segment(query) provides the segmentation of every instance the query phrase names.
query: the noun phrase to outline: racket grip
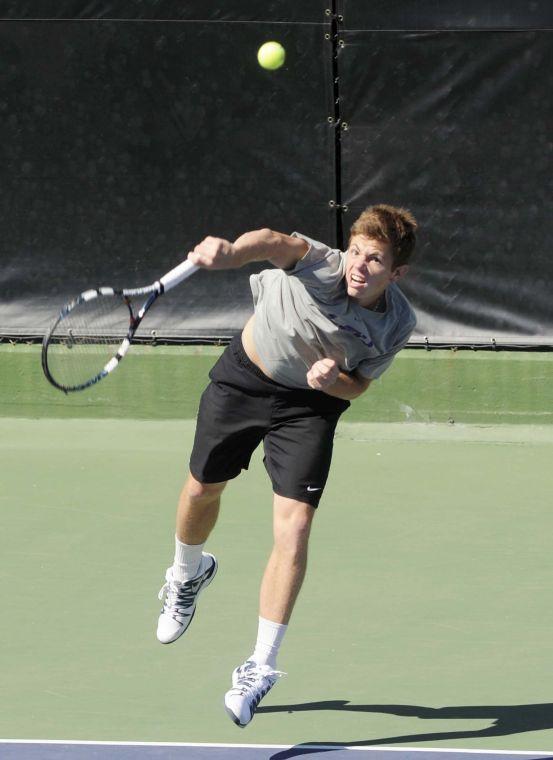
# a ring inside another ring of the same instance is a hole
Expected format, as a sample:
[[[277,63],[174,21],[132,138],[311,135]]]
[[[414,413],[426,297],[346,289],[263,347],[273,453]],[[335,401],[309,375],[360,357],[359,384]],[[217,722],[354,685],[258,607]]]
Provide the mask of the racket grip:
[[[193,274],[199,268],[188,260],[186,260],[160,278],[160,283],[163,287],[165,292],[171,289]]]

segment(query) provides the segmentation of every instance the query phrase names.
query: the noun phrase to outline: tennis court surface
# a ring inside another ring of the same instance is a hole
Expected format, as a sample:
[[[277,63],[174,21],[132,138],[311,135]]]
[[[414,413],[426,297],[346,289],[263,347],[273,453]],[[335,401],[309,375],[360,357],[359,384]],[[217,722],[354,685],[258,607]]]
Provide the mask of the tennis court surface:
[[[346,747],[326,745],[302,745],[294,747],[259,745],[144,744],[74,743],[69,742],[45,743],[0,743],[5,760],[104,760],[109,757],[118,760],[282,760],[288,758],[309,756],[314,760],[321,758],[340,760],[364,759],[369,760],[392,760],[410,756],[415,760],[493,760],[547,760],[553,756],[544,753],[460,752],[442,752],[438,750],[416,750],[410,749],[394,750],[379,748]]]
[[[15,372],[1,378],[8,391],[0,418],[2,628],[0,737],[1,760],[132,758],[194,759],[323,757],[366,757],[372,760],[501,757],[547,757],[553,746],[551,557],[553,428],[547,423],[549,389],[541,382],[549,360],[514,361],[512,371],[498,358],[495,407],[479,372],[484,360],[463,358],[455,366],[418,352],[399,361],[381,385],[356,417],[349,414],[336,433],[334,470],[314,525],[308,576],[278,663],[287,674],[264,701],[251,725],[241,732],[228,720],[221,703],[233,668],[246,657],[257,627],[257,590],[270,542],[270,490],[259,452],[247,473],[229,485],[220,520],[209,546],[221,562],[218,577],[202,597],[191,631],[174,645],[162,646],[155,639],[159,589],[172,551],[174,505],[186,468],[195,422],[181,408],[193,408],[202,385],[162,374],[173,360],[162,353],[138,375],[159,389],[160,418],[154,418],[156,392],[142,396],[147,419],[116,405],[118,382],[126,383],[125,370],[84,399],[42,398],[43,380],[18,382],[32,349],[8,349]],[[527,379],[511,400],[504,393],[523,367]],[[379,409],[404,414],[404,422],[374,421]],[[526,424],[493,423],[493,418],[514,411]],[[473,422],[481,399],[488,398],[484,422]],[[430,399],[435,399],[435,420],[423,421]],[[480,395],[466,389],[466,376],[483,389]],[[167,419],[171,396],[175,419]]]

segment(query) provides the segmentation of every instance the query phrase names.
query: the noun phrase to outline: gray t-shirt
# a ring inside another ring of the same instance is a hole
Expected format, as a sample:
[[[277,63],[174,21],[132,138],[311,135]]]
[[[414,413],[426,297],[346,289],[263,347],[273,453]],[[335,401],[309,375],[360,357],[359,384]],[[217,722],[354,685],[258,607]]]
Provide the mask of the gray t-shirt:
[[[305,256],[290,270],[269,269],[249,278],[255,307],[255,319],[253,337],[257,353],[273,379],[287,387],[308,388],[306,373],[318,359],[333,358],[344,373],[356,370],[366,378],[377,378],[388,368],[397,352],[404,346],[416,324],[415,313],[396,283],[391,283],[385,291],[386,309],[382,313],[366,309],[348,297],[344,279],[347,253],[329,247],[298,233],[293,233],[294,237],[303,238],[310,246]]]

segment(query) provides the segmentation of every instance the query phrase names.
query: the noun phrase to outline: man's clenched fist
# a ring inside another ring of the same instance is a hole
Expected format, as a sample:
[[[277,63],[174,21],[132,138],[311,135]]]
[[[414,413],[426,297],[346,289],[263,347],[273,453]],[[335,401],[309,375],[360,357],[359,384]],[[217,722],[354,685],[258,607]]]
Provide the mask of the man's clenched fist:
[[[310,387],[317,390],[323,390],[334,384],[338,378],[340,371],[337,364],[333,359],[325,358],[314,363],[306,375],[307,382]]]
[[[228,241],[223,239],[212,237],[206,237],[202,242],[195,246],[194,250],[188,255],[188,259],[197,266],[209,269],[222,269],[235,268],[239,267],[241,263],[238,259],[234,246]]]

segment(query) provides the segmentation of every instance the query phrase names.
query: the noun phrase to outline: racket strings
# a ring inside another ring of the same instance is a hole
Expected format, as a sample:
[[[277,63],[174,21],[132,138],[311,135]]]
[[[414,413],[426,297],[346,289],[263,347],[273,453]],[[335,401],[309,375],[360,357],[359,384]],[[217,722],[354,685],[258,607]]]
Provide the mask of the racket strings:
[[[46,359],[49,373],[57,385],[64,388],[71,389],[82,386],[97,378],[111,358],[117,353],[118,349],[128,332],[132,321],[132,313],[128,299],[118,295],[111,296],[99,296],[87,301],[79,301],[55,326],[48,340]]]

